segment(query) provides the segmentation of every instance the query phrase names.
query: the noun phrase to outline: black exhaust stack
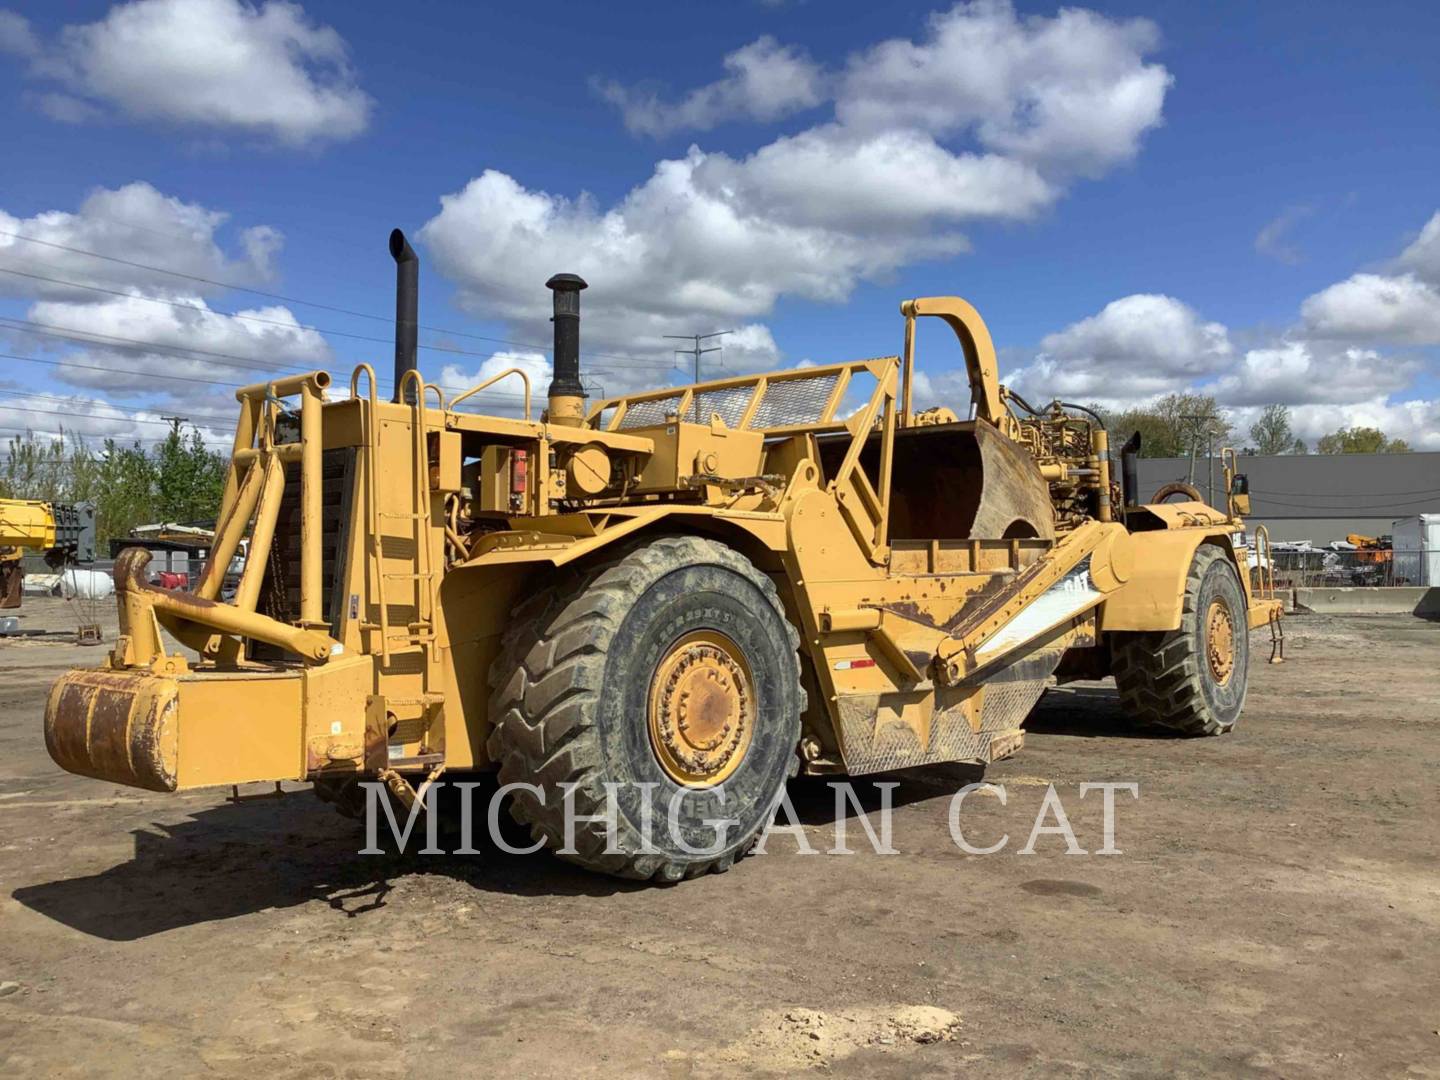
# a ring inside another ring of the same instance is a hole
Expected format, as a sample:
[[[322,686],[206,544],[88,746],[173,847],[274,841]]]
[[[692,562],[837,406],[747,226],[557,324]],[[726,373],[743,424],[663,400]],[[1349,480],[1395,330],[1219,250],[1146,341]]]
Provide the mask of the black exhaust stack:
[[[396,263],[396,297],[394,379],[395,388],[393,401],[401,401],[401,382],[406,372],[417,369],[419,260],[402,231],[397,228],[389,236],[389,251]]]
[[[580,378],[579,347],[580,291],[588,287],[582,278],[575,274],[561,273],[551,277],[545,284],[553,293],[553,376],[548,392],[550,422],[579,427],[584,418],[584,388]]]
[[[1138,469],[1136,460],[1142,443],[1141,433],[1137,429],[1123,446],[1121,450],[1122,477],[1124,506],[1129,507],[1139,505],[1138,494]]]

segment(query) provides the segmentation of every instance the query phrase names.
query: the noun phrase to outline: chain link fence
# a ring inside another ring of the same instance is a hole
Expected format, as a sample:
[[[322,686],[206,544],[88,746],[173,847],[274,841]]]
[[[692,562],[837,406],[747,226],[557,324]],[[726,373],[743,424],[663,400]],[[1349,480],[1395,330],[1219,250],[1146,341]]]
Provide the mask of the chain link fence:
[[[1373,587],[1431,585],[1440,584],[1440,550],[1333,550],[1322,548],[1290,548],[1277,543],[1273,552],[1274,581],[1276,588]]]

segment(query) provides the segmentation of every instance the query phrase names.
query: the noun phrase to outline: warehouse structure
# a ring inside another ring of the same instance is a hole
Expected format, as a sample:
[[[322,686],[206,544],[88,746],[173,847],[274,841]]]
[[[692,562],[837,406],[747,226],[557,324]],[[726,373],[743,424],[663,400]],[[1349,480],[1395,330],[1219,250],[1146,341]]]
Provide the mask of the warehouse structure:
[[[1249,479],[1252,508],[1248,523],[1265,525],[1276,542],[1308,541],[1317,546],[1344,540],[1348,534],[1389,535],[1396,520],[1440,512],[1440,451],[1397,454],[1376,454],[1241,456],[1238,467]],[[1141,497],[1146,498],[1166,482],[1191,479],[1190,458],[1142,458],[1138,462]],[[1212,463],[1203,455],[1195,460],[1192,483],[1208,498],[1223,499],[1223,480],[1218,456]]]

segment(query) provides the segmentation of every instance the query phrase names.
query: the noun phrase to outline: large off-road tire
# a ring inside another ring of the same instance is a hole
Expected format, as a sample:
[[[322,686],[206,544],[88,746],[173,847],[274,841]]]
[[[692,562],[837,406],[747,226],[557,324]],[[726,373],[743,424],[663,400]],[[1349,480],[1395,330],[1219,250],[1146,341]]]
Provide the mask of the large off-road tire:
[[[799,641],[770,579],[730,547],[693,536],[652,540],[603,565],[569,572],[517,608],[492,671],[490,756],[500,764],[500,782],[536,785],[513,791],[511,814],[561,857],[591,869],[629,878],[670,881],[728,868],[752,846],[773,817],[787,781],[798,769],[797,747],[805,698],[800,682]],[[565,792],[571,784],[575,817],[604,814],[607,784],[616,785],[616,845],[607,853],[607,825],[600,821],[575,821],[572,849],[566,851]],[[735,823],[721,836],[709,822],[718,818]],[[668,826],[673,798],[679,828]]]
[[[1202,544],[1195,555],[1186,578],[1180,628],[1164,633],[1116,633],[1111,638],[1112,666],[1123,710],[1136,722],[1193,736],[1224,734],[1233,728],[1243,708],[1248,678],[1248,625],[1244,594],[1234,566],[1220,547]]]

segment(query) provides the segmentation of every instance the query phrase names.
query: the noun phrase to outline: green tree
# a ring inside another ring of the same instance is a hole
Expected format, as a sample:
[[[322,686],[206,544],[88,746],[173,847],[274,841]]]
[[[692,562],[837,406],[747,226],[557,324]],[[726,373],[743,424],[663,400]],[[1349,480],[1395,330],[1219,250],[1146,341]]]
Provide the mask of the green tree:
[[[1342,427],[1331,433],[1323,436],[1316,443],[1317,452],[1323,454],[1378,453],[1402,453],[1411,452],[1408,443],[1402,439],[1389,440],[1379,428],[1363,426],[1351,427]]]
[[[1293,455],[1305,455],[1309,454],[1309,447],[1303,439],[1297,437],[1290,451]]]
[[[8,440],[4,465],[0,470],[0,497],[28,500],[49,501],[63,500],[68,495],[66,483],[67,469],[64,435],[60,439],[40,436],[33,432],[27,432],[22,436],[15,436]]]
[[[160,520],[182,522],[212,518],[216,512],[221,498],[228,462],[225,456],[207,449],[198,431],[192,429],[188,438],[180,432],[178,423],[168,437],[155,447],[154,456],[156,479],[156,515]]]
[[[1142,441],[1140,457],[1183,457],[1204,453],[1209,445],[1219,449],[1230,438],[1232,425],[1212,396],[1196,394],[1169,394],[1149,406],[1128,409],[1105,417],[1113,442],[1122,443],[1135,431],[1140,431]]]
[[[160,520],[175,521],[210,520],[218,510],[228,463],[226,456],[207,449],[197,430],[185,435],[178,427],[149,453],[138,441],[126,446],[108,438],[98,451],[77,434],[62,432],[59,438],[28,433],[8,440],[0,467],[0,497],[62,502],[92,502],[96,508],[97,542],[103,551],[111,538],[126,536],[135,526]]]
[[[1278,455],[1293,451],[1295,437],[1290,425],[1290,411],[1284,404],[1272,404],[1265,407],[1261,415],[1249,430],[1256,452],[1262,455]]]
[[[154,521],[157,516],[158,469],[156,461],[137,443],[127,447],[106,439],[103,450],[96,457],[95,493],[92,499],[96,506],[97,541],[108,549],[109,539],[126,536],[134,526]]]

